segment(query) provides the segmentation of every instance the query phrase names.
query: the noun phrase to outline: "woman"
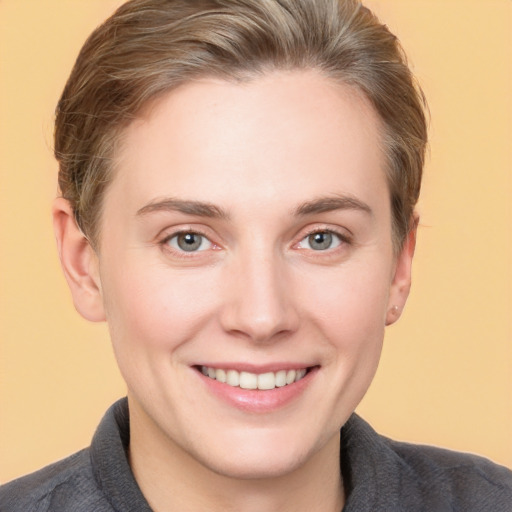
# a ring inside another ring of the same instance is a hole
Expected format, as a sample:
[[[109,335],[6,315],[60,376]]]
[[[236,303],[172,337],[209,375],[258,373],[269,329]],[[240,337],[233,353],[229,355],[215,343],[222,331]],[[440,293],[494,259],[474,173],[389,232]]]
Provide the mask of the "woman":
[[[427,136],[422,93],[415,85],[395,37],[356,1],[235,1],[173,2],[161,0],[129,1],[92,34],[82,50],[58,106],[55,145],[61,193],[54,206],[54,223],[62,265],[78,311],[91,322],[107,320],[117,361],[128,388],[128,399],[115,404],[103,419],[90,448],[36,474],[6,485],[0,494],[2,510],[275,510],[508,510],[512,494],[511,472],[482,459],[392,442],[381,437],[353,412],[369,387],[378,364],[385,326],[396,322],[407,300],[418,218],[413,210],[418,198]]]

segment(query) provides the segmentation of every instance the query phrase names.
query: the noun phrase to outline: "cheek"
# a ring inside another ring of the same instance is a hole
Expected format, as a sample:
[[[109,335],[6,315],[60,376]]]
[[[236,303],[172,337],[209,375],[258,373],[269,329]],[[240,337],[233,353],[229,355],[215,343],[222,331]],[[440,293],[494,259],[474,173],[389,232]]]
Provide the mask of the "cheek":
[[[124,272],[105,272],[107,279],[103,287],[103,294],[106,312],[112,340],[116,353],[126,351],[128,346],[131,351],[153,351],[157,357],[159,352],[173,350],[193,336],[209,318],[214,305],[214,297],[211,291],[213,286],[205,286],[206,276],[196,273],[173,273],[163,265],[155,264],[150,266],[132,265],[118,265]]]
[[[389,269],[377,261],[374,265],[348,265],[338,269],[333,269],[322,274],[317,273],[310,279],[304,281],[300,291],[296,294],[298,300],[323,327],[333,333],[340,333],[335,338],[342,344],[346,339],[347,343],[355,338],[362,342],[375,331],[383,332],[390,288]]]

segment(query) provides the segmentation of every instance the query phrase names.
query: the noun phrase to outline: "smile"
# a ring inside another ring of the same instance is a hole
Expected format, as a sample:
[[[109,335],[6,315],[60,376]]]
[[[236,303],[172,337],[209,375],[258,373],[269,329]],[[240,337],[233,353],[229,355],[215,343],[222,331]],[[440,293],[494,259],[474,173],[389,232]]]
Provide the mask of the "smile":
[[[227,384],[228,386],[251,390],[270,390],[286,386],[303,379],[307,372],[306,368],[286,370],[280,370],[276,372],[268,372],[259,374],[243,371],[240,372],[232,369],[227,370],[204,366],[199,367],[204,375],[219,382]]]

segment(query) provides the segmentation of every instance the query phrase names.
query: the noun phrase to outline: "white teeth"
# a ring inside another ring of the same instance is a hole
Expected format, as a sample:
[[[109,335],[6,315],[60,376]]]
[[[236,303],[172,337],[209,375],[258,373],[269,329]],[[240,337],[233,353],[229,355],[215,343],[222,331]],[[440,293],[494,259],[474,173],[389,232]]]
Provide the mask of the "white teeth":
[[[297,370],[296,374],[295,381],[296,382],[300,380],[305,376],[306,372],[306,370],[304,369],[299,369],[301,370]]]
[[[295,370],[290,370],[287,372],[286,379],[286,383],[289,384],[295,382],[296,372]]]
[[[286,385],[286,379],[287,371],[285,370],[281,370],[275,373],[275,383],[276,387],[282,387]]]
[[[275,374],[273,372],[269,372],[267,373],[261,374],[257,376],[258,389],[263,390],[270,390],[275,388],[276,386],[275,382],[276,380]]]
[[[282,387],[291,384],[300,380],[306,375],[307,371],[305,368],[294,370],[280,370],[276,372],[267,372],[262,374],[258,374],[242,371],[218,369],[211,367],[201,366],[200,370],[202,374],[220,382],[225,383],[233,387],[239,387],[243,389],[253,390],[257,389],[262,390],[271,390],[277,387]]]
[[[228,370],[227,372],[227,376],[226,383],[231,386],[236,387],[240,386],[239,385],[240,379],[240,373],[234,370]]]
[[[227,379],[226,372],[222,369],[219,369],[215,370],[215,379],[220,382],[225,383]]]
[[[255,374],[250,373],[246,372],[240,372],[240,377],[239,386],[244,389],[257,389],[258,385],[258,376]]]

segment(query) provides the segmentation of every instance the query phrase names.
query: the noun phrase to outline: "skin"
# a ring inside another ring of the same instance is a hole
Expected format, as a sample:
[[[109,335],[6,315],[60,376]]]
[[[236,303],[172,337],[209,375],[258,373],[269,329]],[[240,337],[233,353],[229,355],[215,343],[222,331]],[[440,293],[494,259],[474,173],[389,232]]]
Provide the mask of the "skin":
[[[54,222],[61,260],[78,311],[91,321],[107,320],[119,366],[128,387],[131,427],[130,462],[139,485],[154,510],[314,511],[341,510],[345,498],[339,467],[339,430],[363,397],[376,371],[386,326],[397,319],[408,297],[415,233],[413,228],[399,255],[393,249],[390,202],[380,142],[380,121],[366,99],[351,87],[335,83],[313,71],[275,72],[240,85],[209,78],[185,85],[167,94],[128,127],[116,163],[116,174],[105,197],[99,246],[95,252],[75,225],[69,204],[61,198],[54,203]],[[257,411],[236,407],[213,393],[196,365],[222,367],[249,364],[258,366],[287,364],[314,369],[302,391],[290,401],[271,410]],[[200,250],[185,252],[177,243],[176,232],[196,232],[204,236]],[[331,246],[319,250],[310,237],[312,232],[333,233]]]

